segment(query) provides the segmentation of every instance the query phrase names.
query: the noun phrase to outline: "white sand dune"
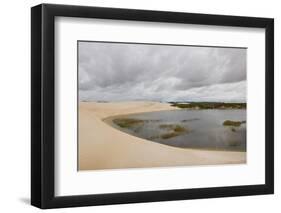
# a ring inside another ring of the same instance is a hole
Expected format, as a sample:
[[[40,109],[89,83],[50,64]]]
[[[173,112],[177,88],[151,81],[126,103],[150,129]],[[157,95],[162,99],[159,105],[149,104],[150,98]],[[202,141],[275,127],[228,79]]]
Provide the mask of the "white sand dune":
[[[153,142],[130,135],[120,131],[103,122],[102,120],[111,116],[123,115],[127,114],[165,110],[178,110],[168,104],[156,102],[120,102],[108,103],[86,102],[80,102],[79,107],[79,170],[111,169],[130,168],[158,167],[177,166],[200,165],[229,164],[238,164],[246,162],[246,152],[211,151],[192,149],[186,149],[168,146]]]

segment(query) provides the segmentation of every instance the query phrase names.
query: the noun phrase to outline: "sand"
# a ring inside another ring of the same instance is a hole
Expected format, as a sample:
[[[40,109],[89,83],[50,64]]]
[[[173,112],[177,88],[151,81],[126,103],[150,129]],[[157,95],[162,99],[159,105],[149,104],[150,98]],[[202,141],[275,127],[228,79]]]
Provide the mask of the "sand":
[[[177,166],[207,165],[228,164],[237,164],[246,163],[246,152],[215,151],[192,149],[186,149],[168,146],[157,143],[130,135],[118,130],[104,122],[103,120],[111,116],[124,115],[134,113],[148,112],[164,110],[179,110],[167,103],[151,102],[116,102],[108,103],[86,102],[80,102],[79,107],[79,144],[78,146],[79,158],[78,166],[79,170],[113,169],[130,168],[160,167]]]

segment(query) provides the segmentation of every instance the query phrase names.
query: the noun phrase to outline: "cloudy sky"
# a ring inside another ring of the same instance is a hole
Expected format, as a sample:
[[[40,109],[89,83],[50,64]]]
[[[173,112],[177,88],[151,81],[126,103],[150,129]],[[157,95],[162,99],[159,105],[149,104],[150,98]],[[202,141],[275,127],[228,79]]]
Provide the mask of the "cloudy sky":
[[[234,48],[197,47],[189,46],[153,45],[113,43],[91,42],[78,42],[79,97],[80,101],[117,101],[140,100],[167,101],[213,101],[236,102],[246,102],[246,49]]]

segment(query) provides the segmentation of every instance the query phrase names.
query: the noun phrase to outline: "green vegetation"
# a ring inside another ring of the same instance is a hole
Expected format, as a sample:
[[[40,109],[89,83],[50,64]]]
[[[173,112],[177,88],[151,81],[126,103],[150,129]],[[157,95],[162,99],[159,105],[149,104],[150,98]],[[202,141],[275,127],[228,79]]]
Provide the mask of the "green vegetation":
[[[246,109],[246,103],[232,103],[214,102],[196,102],[186,103],[174,102],[170,102],[171,104],[171,106],[177,107],[183,109]]]
[[[247,122],[245,121],[237,121],[225,120],[223,123],[224,126],[232,126],[237,127],[242,126],[240,125]]]
[[[139,119],[125,118],[117,118],[119,119],[114,119],[113,122],[117,125],[122,128],[130,128],[138,125],[142,125],[144,122],[144,121]]]
[[[180,133],[182,132],[186,132],[187,130],[187,129],[177,124],[163,124],[159,125],[159,128],[162,129],[166,129],[176,132]]]
[[[170,133],[165,133],[159,136],[163,139],[168,139],[174,137],[181,135],[180,134],[176,132],[168,132]]]
[[[153,136],[150,138],[151,140],[159,138],[164,139],[168,139],[174,137],[190,132],[190,130],[178,124],[160,124],[159,127],[160,130],[161,128],[163,132],[164,129],[164,133],[157,136]],[[113,120],[113,123],[122,128],[125,128],[133,130],[134,132],[138,132],[139,128],[141,128],[146,122],[150,122],[153,121],[159,122],[159,120],[144,120],[132,118],[117,118]]]
[[[190,130],[177,124],[163,124],[159,125],[160,130],[161,129],[165,129],[169,131],[169,132],[162,134],[159,136],[163,139],[167,139],[181,135],[185,133],[188,133]]]
[[[177,125],[176,125],[174,129],[174,132],[180,133],[187,132],[187,128],[186,130],[184,127]]]

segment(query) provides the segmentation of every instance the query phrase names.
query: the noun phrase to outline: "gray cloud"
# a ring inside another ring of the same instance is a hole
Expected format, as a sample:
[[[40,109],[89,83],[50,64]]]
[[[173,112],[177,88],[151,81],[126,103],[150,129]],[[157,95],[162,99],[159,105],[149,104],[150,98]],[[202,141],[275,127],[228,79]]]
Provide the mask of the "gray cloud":
[[[138,100],[179,101],[246,101],[246,49],[232,48],[199,47],[185,46],[150,45],[134,44],[111,43],[89,42],[79,42],[79,96],[80,100],[90,101],[92,100],[96,101],[100,100],[107,101]]]

